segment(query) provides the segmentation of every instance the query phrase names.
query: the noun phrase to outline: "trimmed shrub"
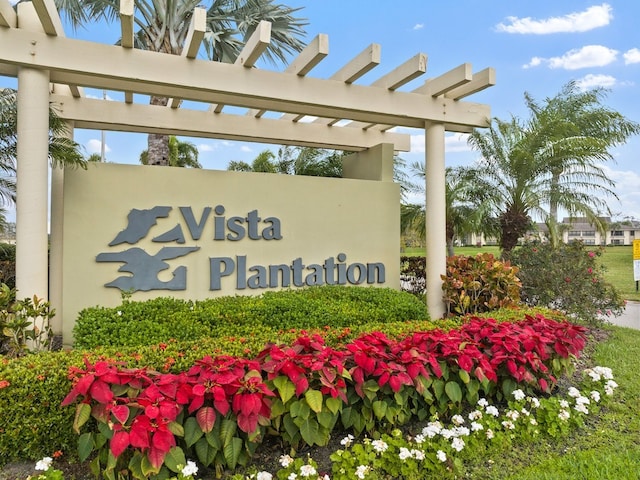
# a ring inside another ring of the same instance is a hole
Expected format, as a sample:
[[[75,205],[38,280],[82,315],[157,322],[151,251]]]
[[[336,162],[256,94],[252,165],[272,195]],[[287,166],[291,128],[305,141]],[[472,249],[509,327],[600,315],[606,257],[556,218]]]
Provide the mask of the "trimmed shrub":
[[[446,276],[442,276],[444,296],[448,315],[459,315],[474,314],[491,311],[518,304],[520,300],[520,291],[521,283],[517,276],[518,268],[511,265],[509,261],[504,262],[496,259],[491,253],[483,253],[475,256],[453,256],[447,258]]]
[[[334,286],[323,286],[304,289],[268,292],[259,297],[247,296],[228,296],[193,302],[164,297],[142,302],[126,301],[116,308],[93,307],[82,310],[74,328],[75,347],[90,348],[109,345],[133,346],[154,344],[172,339],[181,340],[195,340],[206,337],[247,337],[261,328],[267,328],[272,331],[295,329],[309,329],[349,327],[366,324],[429,319],[424,304],[409,294],[389,289]]]

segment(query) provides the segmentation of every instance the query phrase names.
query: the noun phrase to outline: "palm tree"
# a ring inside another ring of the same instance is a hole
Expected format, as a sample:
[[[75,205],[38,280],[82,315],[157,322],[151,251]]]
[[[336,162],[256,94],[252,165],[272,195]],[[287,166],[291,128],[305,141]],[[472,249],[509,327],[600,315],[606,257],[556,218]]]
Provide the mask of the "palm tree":
[[[586,121],[592,101],[576,101],[578,106],[572,104],[575,96],[569,87],[569,93],[564,91],[541,108],[531,102],[532,119],[526,124],[513,117],[509,122],[493,119],[489,129],[483,132],[474,131],[469,139],[470,145],[481,153],[481,158],[477,167],[470,170],[478,181],[484,182],[487,186],[493,211],[500,224],[499,237],[503,255],[507,256],[531,225],[533,216],[539,217],[549,226],[551,241],[557,241],[559,233],[557,226],[557,208],[563,208],[572,216],[581,215],[597,224],[600,211],[608,211],[607,203],[602,196],[615,196],[614,186],[598,163],[612,158],[608,148],[619,143],[638,130],[637,125],[610,111],[597,121]],[[566,119],[562,105],[568,104]],[[579,104],[583,111],[581,116]]]
[[[177,55],[182,54],[194,7],[206,5],[207,11],[207,29],[203,42],[206,55],[209,60],[230,63],[235,61],[244,44],[255,30],[261,20],[271,21],[271,42],[264,55],[269,62],[284,61],[289,54],[302,50],[303,44],[299,37],[304,36],[304,19],[293,16],[299,9],[276,4],[271,0],[214,0],[207,2],[196,0],[135,0],[135,23],[138,28],[134,41],[135,48]],[[98,20],[114,21],[119,15],[119,0],[55,0],[56,7],[76,26]],[[169,153],[168,136],[160,134],[148,134],[148,165],[169,165]],[[150,105],[167,106],[168,98],[151,96]]]
[[[241,161],[231,161],[226,169],[234,171],[257,172],[328,177],[342,177],[342,160],[345,155],[345,152],[307,147],[299,147],[283,146],[278,151],[277,157],[273,151],[267,149],[260,152],[251,165]]]
[[[568,82],[556,96],[546,99],[543,104],[538,104],[529,94],[525,92],[525,102],[531,114],[531,129],[536,132],[538,152],[546,157],[544,161],[548,164],[552,178],[549,202],[549,216],[547,221],[552,241],[557,239],[558,207],[562,203],[572,217],[575,213],[585,215],[590,222],[602,231],[606,226],[602,224],[599,215],[593,215],[594,209],[602,205],[589,204],[592,197],[589,193],[593,185],[602,185],[607,191],[615,185],[606,176],[600,164],[614,160],[609,150],[625,142],[631,135],[640,133],[640,124],[627,120],[624,116],[602,104],[607,90],[600,88],[580,92],[575,82]],[[566,192],[561,188],[562,176],[572,176],[575,182],[583,182],[580,192]],[[587,194],[580,198],[581,192]]]
[[[17,149],[17,91],[9,88],[0,88],[0,207],[15,203],[16,186],[15,182]],[[79,167],[86,168],[86,161],[80,151],[80,146],[75,142],[64,136],[67,130],[65,122],[59,118],[53,106],[49,108],[49,124],[50,128],[49,141],[49,159],[53,167]],[[0,211],[0,217],[5,215]]]
[[[202,168],[202,167],[198,160],[199,153],[197,147],[192,143],[180,140],[175,136],[168,136],[169,158],[169,166],[179,167]],[[148,149],[141,152],[139,160],[142,165],[149,165],[149,160]]]
[[[485,199],[485,190],[479,182],[475,182],[473,177],[469,178],[470,172],[463,168],[457,168],[447,167],[445,172],[446,232],[447,256],[453,256],[455,240],[460,239],[472,233],[493,233],[489,228],[492,224],[491,219],[487,218],[489,212]],[[418,237],[424,239],[426,232],[426,217],[424,205],[410,204],[402,204],[401,209],[401,232],[413,231],[417,233]],[[425,179],[425,162],[414,162],[410,167],[412,174]]]

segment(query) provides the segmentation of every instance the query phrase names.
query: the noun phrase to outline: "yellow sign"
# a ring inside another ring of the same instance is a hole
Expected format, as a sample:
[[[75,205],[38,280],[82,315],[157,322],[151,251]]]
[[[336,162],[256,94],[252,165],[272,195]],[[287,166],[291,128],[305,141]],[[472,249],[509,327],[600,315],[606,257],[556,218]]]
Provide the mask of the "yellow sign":
[[[633,259],[636,260],[640,260],[640,240],[638,239],[637,239],[633,241]]]

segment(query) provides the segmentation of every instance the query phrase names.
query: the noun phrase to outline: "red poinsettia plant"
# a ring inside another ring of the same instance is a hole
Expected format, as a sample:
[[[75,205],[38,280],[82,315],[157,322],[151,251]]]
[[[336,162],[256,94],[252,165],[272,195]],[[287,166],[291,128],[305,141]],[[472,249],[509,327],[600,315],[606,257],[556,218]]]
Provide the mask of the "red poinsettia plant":
[[[559,322],[537,315],[518,322],[500,322],[490,319],[472,318],[458,329],[417,332],[400,339],[393,339],[379,332],[368,333],[339,348],[326,345],[323,336],[303,334],[291,345],[268,344],[254,360],[226,356],[204,357],[185,372],[174,374],[142,369],[128,369],[114,361],[103,360],[70,370],[73,387],[62,404],[68,405],[78,400],[74,425],[77,432],[93,418],[88,431],[80,436],[79,451],[83,461],[95,450],[94,470],[109,478],[124,467],[137,478],[178,471],[188,455],[194,455],[203,465],[232,468],[247,461],[266,431],[280,435],[289,444],[325,445],[337,422],[357,433],[385,429],[433,413],[460,410],[463,401],[476,402],[479,396],[503,398],[516,388],[550,392],[560,374],[571,368],[571,361],[584,347],[586,329],[568,322]]]

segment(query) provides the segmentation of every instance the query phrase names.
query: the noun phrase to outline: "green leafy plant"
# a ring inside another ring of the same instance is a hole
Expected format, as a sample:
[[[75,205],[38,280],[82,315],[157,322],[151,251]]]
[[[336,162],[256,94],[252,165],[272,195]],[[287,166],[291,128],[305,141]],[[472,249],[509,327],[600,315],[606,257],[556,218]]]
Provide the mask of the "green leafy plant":
[[[533,241],[515,249],[511,254],[511,261],[520,269],[518,275],[522,283],[521,298],[529,306],[542,306],[560,310],[575,321],[593,325],[601,324],[606,317],[620,314],[624,306],[624,302],[614,287],[604,280],[604,267],[597,262],[603,251],[602,247],[588,248],[581,242],[573,242],[556,246]]]
[[[490,253],[483,253],[475,256],[453,256],[447,258],[446,275],[442,276],[444,297],[448,315],[456,315],[475,314],[494,310],[518,304],[520,300],[520,289],[521,285],[518,275],[518,268],[509,263],[498,260]]]
[[[0,326],[2,326],[2,334],[6,339],[4,348],[6,356],[15,357],[24,355],[31,350],[37,352],[50,349],[52,338],[52,330],[50,326],[50,319],[55,315],[55,311],[50,308],[50,304],[36,297],[19,300],[15,300],[16,291],[3,283],[0,287]]]

